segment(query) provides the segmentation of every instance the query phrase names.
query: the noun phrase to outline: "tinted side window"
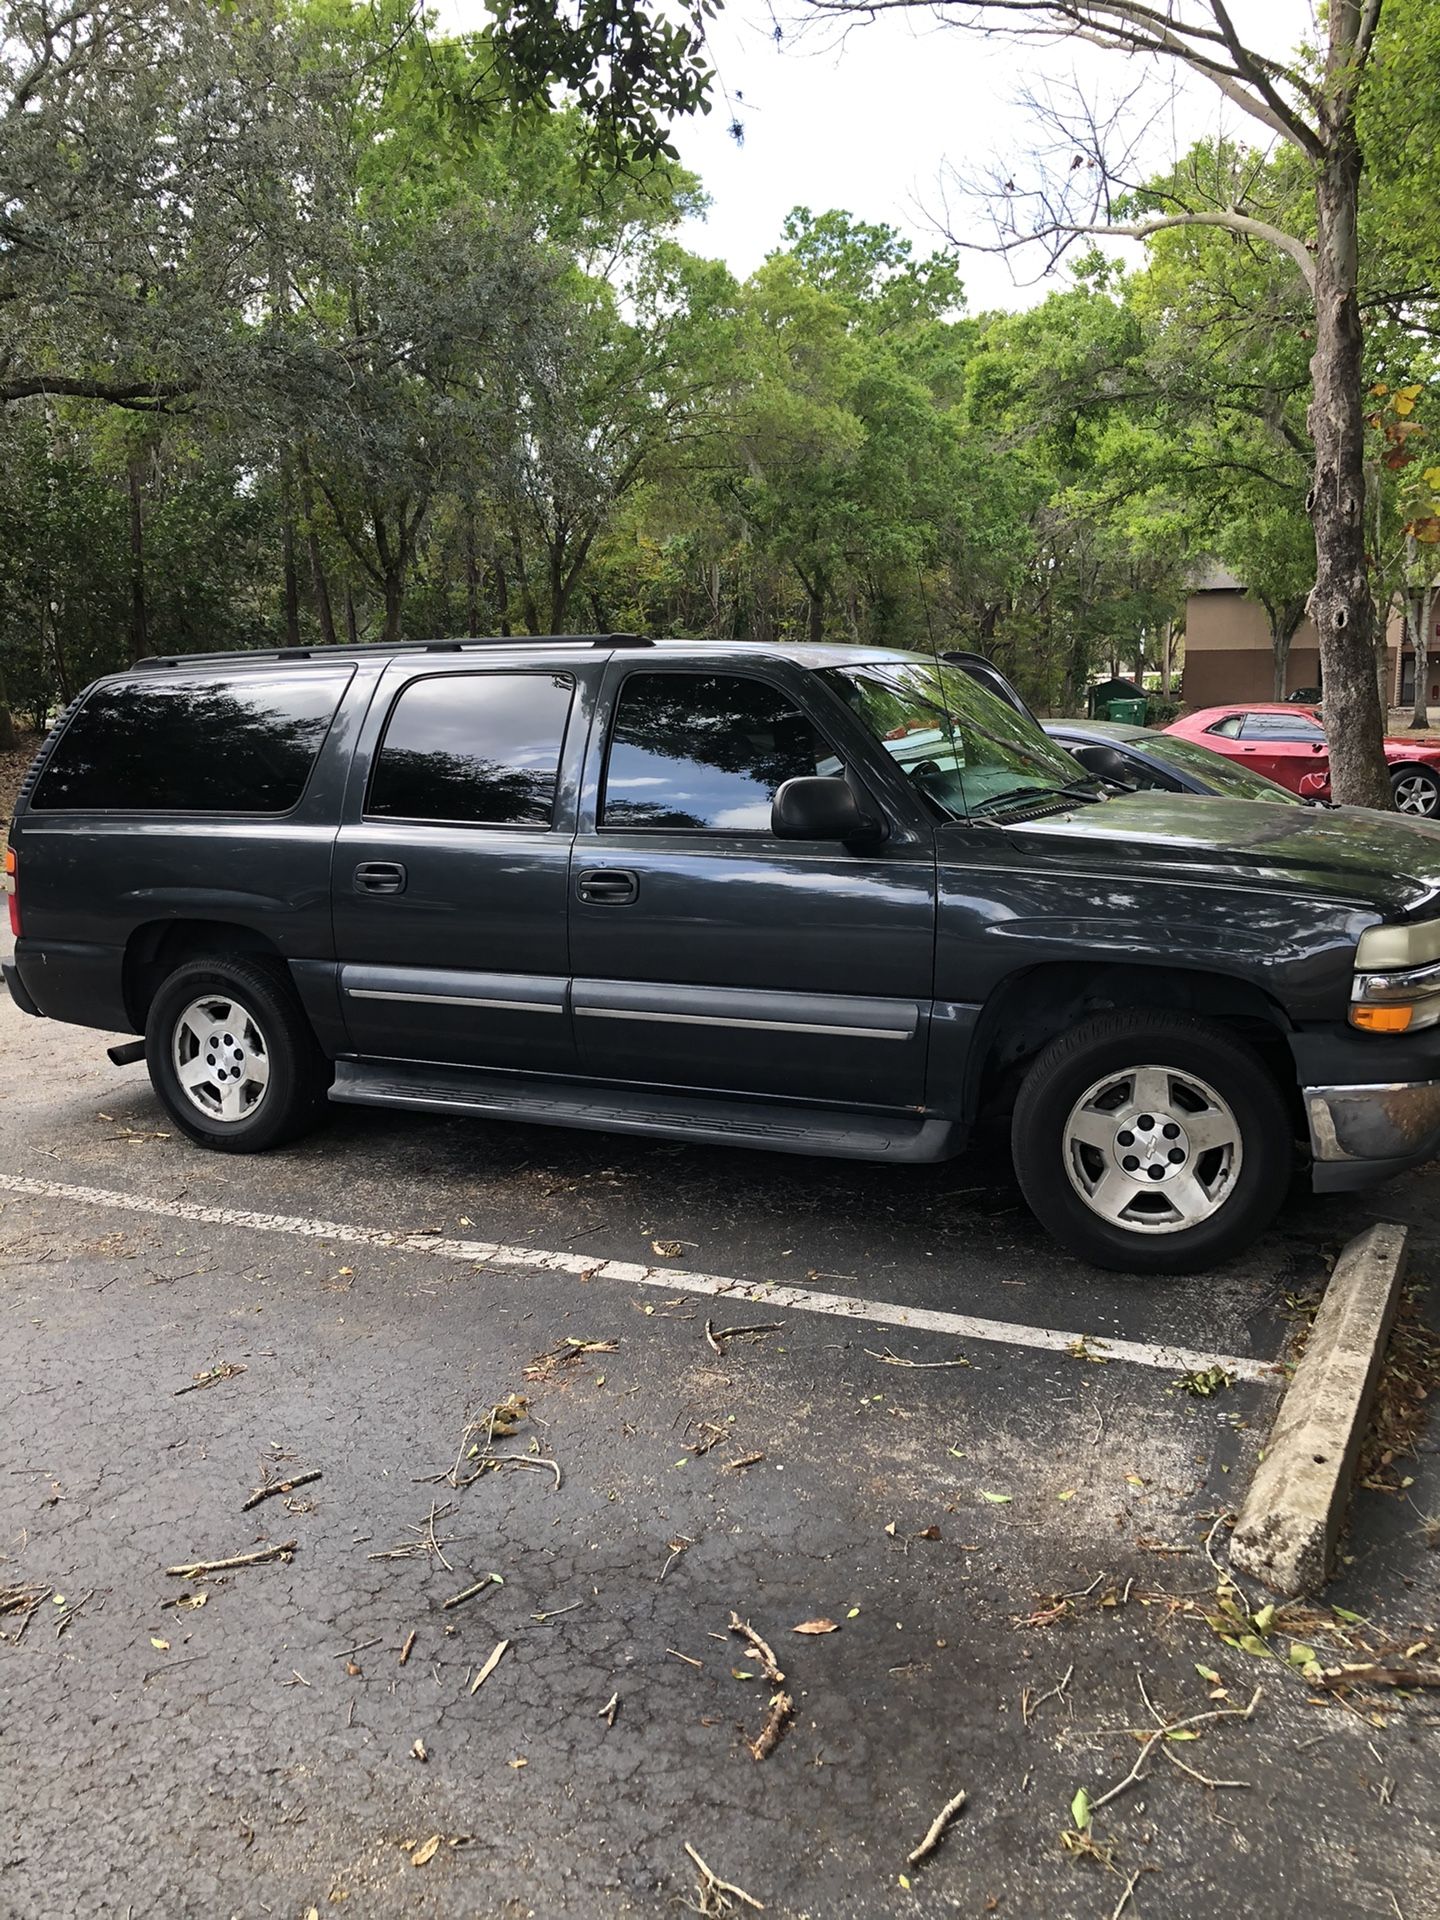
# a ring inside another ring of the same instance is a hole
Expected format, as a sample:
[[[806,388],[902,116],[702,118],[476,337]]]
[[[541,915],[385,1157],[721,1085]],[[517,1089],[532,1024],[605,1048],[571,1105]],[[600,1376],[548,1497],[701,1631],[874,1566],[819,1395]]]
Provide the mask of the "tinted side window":
[[[788,778],[842,770],[825,741],[782,693],[763,682],[742,676],[639,672],[626,677],[609,743],[601,821],[609,826],[768,832],[774,793]]]
[[[389,717],[371,783],[367,813],[384,817],[474,825],[551,825],[561,752],[575,684],[569,676],[541,673],[442,675],[412,682],[401,693]]]
[[[40,778],[31,803],[36,809],[279,814],[297,805],[351,673],[346,671],[257,672],[219,679],[167,681],[137,678],[96,688],[69,724]]]
[[[1215,723],[1206,730],[1210,733],[1229,738],[1237,738],[1241,730],[1242,716],[1232,714]]]
[[[1240,729],[1240,737],[1247,740],[1267,740],[1285,742],[1319,743],[1323,738],[1323,730],[1314,722],[1304,716],[1260,713],[1246,716]]]

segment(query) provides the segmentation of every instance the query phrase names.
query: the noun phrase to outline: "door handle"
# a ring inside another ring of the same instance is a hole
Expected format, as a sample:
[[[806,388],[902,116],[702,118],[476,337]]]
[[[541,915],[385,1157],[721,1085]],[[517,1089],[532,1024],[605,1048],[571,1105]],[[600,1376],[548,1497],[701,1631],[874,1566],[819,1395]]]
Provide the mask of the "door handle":
[[[630,904],[638,898],[639,886],[637,875],[632,871],[620,869],[593,869],[580,872],[577,881],[577,897],[583,902],[594,904]]]
[[[356,891],[365,894],[391,894],[403,892],[408,877],[405,867],[397,862],[374,861],[361,863],[354,869],[353,884]]]

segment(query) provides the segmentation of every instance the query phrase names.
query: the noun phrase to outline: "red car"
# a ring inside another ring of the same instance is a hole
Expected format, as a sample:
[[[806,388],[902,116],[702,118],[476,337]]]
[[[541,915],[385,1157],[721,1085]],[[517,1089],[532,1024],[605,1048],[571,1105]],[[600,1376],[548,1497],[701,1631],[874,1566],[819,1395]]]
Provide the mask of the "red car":
[[[1292,704],[1260,703],[1210,707],[1181,718],[1163,730],[1190,739],[1244,764],[1307,799],[1327,799],[1330,795],[1329,755],[1323,726],[1314,709]],[[1440,815],[1440,747],[1401,738],[1386,738],[1383,745],[1398,811],[1429,817]]]

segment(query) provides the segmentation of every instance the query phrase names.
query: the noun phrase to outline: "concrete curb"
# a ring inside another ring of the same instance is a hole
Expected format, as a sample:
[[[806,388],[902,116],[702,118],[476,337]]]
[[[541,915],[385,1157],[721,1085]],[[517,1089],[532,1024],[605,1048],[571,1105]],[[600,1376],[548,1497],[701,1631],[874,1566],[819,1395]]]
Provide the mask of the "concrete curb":
[[[1230,1546],[1232,1563],[1276,1592],[1292,1597],[1320,1589],[1348,1503],[1356,1463],[1397,1307],[1407,1248],[1407,1229],[1380,1223],[1350,1241],[1339,1256],[1311,1330],[1309,1342],[1283,1398],[1269,1443],[1246,1498]]]

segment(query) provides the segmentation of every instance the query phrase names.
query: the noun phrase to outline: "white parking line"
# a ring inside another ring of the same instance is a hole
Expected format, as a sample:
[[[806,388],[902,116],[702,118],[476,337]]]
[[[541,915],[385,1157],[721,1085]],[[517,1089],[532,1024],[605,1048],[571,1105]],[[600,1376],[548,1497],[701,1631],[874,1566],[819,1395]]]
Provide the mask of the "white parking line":
[[[1192,1372],[1219,1365],[1235,1377],[1255,1382],[1277,1377],[1277,1364],[1249,1358],[1000,1321],[785,1285],[756,1282],[569,1253],[379,1229],[312,1218],[219,1207],[0,1173],[0,1190],[216,1226],[277,1233],[424,1255],[487,1268],[546,1271],[662,1289],[667,1292],[732,1297],[771,1307],[826,1314],[891,1327],[1045,1351],[1069,1352],[1081,1342],[1090,1355],[1169,1371]]]

